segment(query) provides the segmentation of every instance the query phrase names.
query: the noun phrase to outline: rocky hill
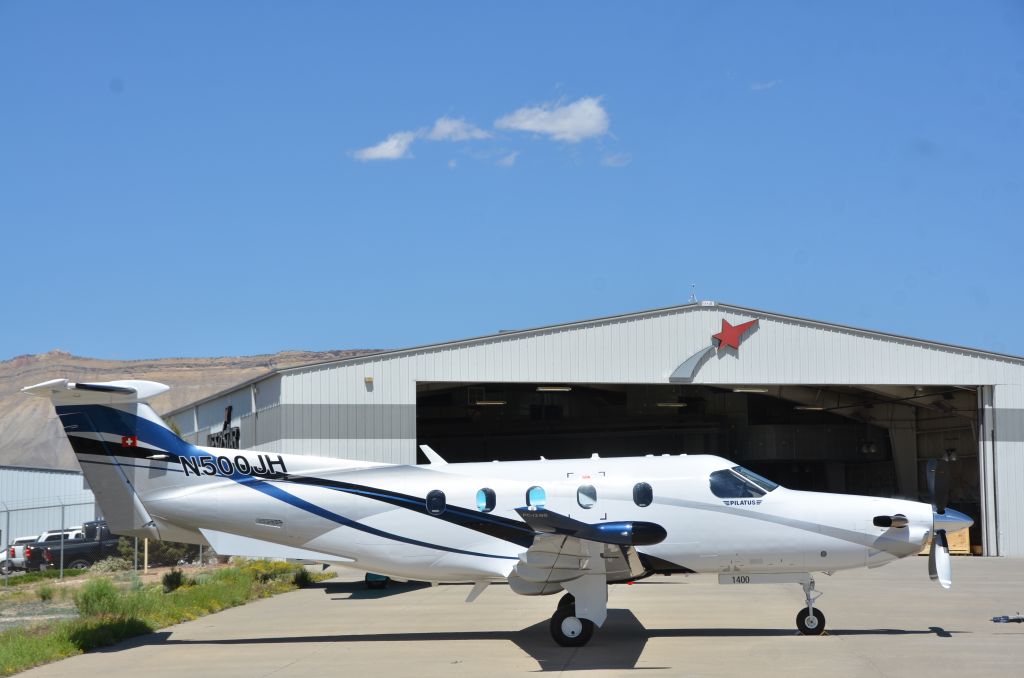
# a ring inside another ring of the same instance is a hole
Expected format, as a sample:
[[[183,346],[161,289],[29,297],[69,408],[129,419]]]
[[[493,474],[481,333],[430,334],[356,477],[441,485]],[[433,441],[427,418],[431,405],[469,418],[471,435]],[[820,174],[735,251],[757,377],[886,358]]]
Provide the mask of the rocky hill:
[[[154,399],[151,404],[161,414],[272,370],[360,355],[373,352],[368,350],[341,350],[325,352],[291,351],[268,355],[215,358],[176,358],[123,361],[84,358],[57,351],[36,355],[24,355],[0,363],[0,465],[22,466],[78,470],[78,465],[49,402],[19,394],[20,388],[56,378],[68,378],[74,381],[103,381],[119,379],[147,379],[164,383],[172,387],[170,391]]]

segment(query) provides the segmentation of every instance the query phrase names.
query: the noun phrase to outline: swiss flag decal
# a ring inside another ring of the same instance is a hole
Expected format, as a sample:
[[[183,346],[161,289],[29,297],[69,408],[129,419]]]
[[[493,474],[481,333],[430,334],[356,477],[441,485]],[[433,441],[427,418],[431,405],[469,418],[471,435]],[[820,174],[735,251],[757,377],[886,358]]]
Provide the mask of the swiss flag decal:
[[[138,446],[138,436],[122,436],[121,441],[121,446],[124,448],[134,448]]]

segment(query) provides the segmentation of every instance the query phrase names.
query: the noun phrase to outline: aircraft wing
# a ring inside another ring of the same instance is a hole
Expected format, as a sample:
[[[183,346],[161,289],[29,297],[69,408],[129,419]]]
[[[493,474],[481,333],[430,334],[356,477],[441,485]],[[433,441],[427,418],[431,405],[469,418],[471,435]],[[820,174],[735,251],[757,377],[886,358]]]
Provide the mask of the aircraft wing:
[[[524,595],[541,595],[555,593],[562,589],[568,590],[591,578],[602,586],[615,582],[627,581],[643,576],[645,569],[636,550],[636,546],[658,543],[666,537],[666,531],[658,524],[641,522],[616,522],[588,524],[545,509],[522,508],[516,510],[524,520],[536,533],[533,543],[520,557],[509,577],[510,587],[517,593]]]
[[[200,528],[202,535],[218,554],[262,558],[280,558],[326,562],[342,563],[355,561],[349,558],[275,543],[224,532]]]

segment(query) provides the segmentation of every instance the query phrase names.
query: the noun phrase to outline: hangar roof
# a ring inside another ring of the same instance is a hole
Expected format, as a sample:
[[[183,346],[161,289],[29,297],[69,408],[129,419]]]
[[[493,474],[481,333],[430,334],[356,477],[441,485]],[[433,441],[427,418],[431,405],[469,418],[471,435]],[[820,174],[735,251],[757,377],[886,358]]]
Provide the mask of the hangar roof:
[[[421,351],[465,345],[502,338],[520,337],[531,334],[629,319],[635,319],[673,312],[709,308],[713,308],[774,319],[793,321],[818,327],[844,331],[853,334],[892,339],[937,349],[971,353],[983,358],[995,358],[1014,361],[1024,366],[1024,357],[951,344],[816,320],[712,301],[691,303],[565,323],[515,330],[510,330],[488,335],[399,349],[386,350],[364,355],[314,363],[276,370],[272,373],[292,373],[331,364],[359,362]]]
[[[385,350],[353,357],[318,362],[292,367],[272,370],[167,413],[170,416],[217,399],[244,387],[264,380],[277,374],[294,374],[331,365],[353,364],[384,359],[397,358],[422,352],[471,346],[478,343],[504,339],[522,338],[558,330],[581,328],[619,321],[640,319],[681,312],[713,309],[787,322],[793,322],[813,327],[843,332],[850,335],[899,341],[904,344],[975,357],[982,360],[998,360],[1024,366],[1024,357],[1017,356],[856,327],[810,319],[713,301],[698,302],[564,323],[501,332],[463,339],[398,349]]]

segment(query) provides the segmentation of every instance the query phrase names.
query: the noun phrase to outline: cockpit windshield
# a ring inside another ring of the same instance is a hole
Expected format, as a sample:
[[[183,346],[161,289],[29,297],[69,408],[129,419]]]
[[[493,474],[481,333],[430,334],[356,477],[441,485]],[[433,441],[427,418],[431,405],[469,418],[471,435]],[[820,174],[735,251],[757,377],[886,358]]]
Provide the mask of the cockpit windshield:
[[[741,466],[737,466],[730,469],[725,469],[713,472],[710,476],[710,488],[713,494],[720,498],[742,498],[761,497],[777,488],[777,484]]]

